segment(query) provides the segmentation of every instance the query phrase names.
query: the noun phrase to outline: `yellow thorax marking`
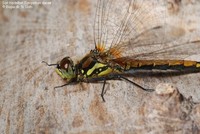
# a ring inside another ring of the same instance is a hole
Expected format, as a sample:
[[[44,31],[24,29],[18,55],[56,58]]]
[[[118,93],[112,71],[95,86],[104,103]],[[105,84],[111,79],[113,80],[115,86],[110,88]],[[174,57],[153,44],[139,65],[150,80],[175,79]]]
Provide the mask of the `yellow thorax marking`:
[[[87,71],[87,76],[91,75],[94,70],[98,68],[106,66],[105,64],[100,63],[96,63],[92,68]]]
[[[111,71],[112,73],[112,69],[110,67],[108,68],[104,71],[102,71],[102,72],[98,74],[98,76],[102,76],[110,73]]]

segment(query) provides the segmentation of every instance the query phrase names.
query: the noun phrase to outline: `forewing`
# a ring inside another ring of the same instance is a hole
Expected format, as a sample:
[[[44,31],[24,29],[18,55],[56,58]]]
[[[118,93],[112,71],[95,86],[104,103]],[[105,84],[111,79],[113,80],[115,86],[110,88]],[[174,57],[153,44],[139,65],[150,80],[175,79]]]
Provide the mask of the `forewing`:
[[[122,31],[123,20],[129,13],[127,11],[130,5],[130,0],[123,0],[125,1],[117,0],[98,0],[97,2],[97,6],[96,11],[94,25],[94,35],[95,47],[96,49],[98,45],[104,45],[107,47],[105,48],[110,48],[112,44],[116,44],[118,43],[114,40],[118,40],[120,39],[118,34]]]

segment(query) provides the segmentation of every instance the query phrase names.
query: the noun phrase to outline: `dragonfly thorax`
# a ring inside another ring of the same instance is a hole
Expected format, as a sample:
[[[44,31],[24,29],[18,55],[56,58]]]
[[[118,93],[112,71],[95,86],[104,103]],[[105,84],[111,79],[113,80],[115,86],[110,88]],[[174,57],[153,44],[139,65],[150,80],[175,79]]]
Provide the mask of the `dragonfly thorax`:
[[[90,53],[83,58],[76,66],[78,74],[79,79],[91,78],[105,75],[109,74],[114,70],[107,64],[100,61],[102,60],[98,60],[98,58],[92,53],[94,52],[92,52]]]

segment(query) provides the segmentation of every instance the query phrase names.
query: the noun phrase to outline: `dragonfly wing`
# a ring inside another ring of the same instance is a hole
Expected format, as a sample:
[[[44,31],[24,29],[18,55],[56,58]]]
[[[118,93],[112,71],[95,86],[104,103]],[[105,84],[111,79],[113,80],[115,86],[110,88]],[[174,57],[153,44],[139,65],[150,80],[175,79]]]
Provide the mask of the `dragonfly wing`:
[[[143,0],[127,0],[123,1],[119,0],[98,0],[96,13],[95,16],[94,29],[94,33],[95,47],[97,48],[98,45],[106,45],[108,50],[109,49],[117,45],[130,40],[130,39],[147,30],[163,24],[164,22],[162,17],[164,17],[163,12],[167,12],[161,8],[157,6],[156,7],[157,2],[150,2]]]
[[[127,3],[127,2],[116,0],[98,0],[97,2],[97,6],[96,11],[94,25],[94,36],[95,48],[101,51],[102,51],[105,49],[105,45],[108,44],[108,40],[112,39],[116,29],[119,28],[118,22],[114,21],[117,20],[113,15],[118,6],[118,9],[120,4],[120,3],[125,2],[123,3]],[[120,12],[119,11],[118,16],[121,16],[122,14],[122,12]],[[123,4],[126,5],[128,4]],[[111,33],[113,34],[110,34]]]
[[[126,63],[133,62],[139,60],[193,60],[200,61],[199,57],[200,55],[200,40],[196,40],[198,41],[194,41],[182,43],[175,43],[177,44],[170,43],[173,45],[163,45],[161,49],[159,48],[161,47],[156,48],[152,48],[152,46],[144,48],[147,49],[145,52],[141,53],[142,49],[140,48],[137,50],[139,54],[133,54],[128,56],[116,58],[114,59],[110,59],[111,62],[114,62],[118,64],[123,63],[121,62]]]
[[[135,57],[133,58],[139,57],[137,56],[141,55],[152,53],[155,51],[161,50],[172,47],[175,43],[176,42],[178,42],[180,38],[184,36],[185,33],[183,29],[175,27],[168,25],[164,25],[166,26],[159,26],[151,28],[130,39],[130,40],[126,42],[121,42],[123,43],[113,46],[119,49],[123,50],[123,56],[129,56],[131,55]],[[170,45],[171,43],[171,47]]]
[[[179,60],[188,58],[191,56],[200,54],[200,40],[193,38],[192,35],[188,35],[165,43],[157,44],[148,44],[134,49],[134,53],[132,54],[129,53],[129,57],[130,56],[135,59],[181,59]],[[194,59],[192,60],[196,60],[198,59]],[[192,40],[193,39],[195,40]]]
[[[167,8],[165,1],[159,6],[156,1],[134,0],[123,2],[127,4],[122,4],[120,0],[99,0],[96,14],[95,25],[96,32],[95,37],[95,41],[100,47],[102,51],[111,55],[107,58],[111,60],[121,57],[130,57],[133,59],[153,59],[157,58],[162,59],[182,59],[186,58],[191,55],[198,54],[199,52],[199,42],[191,39],[196,39],[191,36],[193,35],[188,35],[183,27],[180,19],[171,17]],[[106,44],[107,50],[105,47]],[[181,13],[179,17],[182,15]],[[180,24],[177,26],[175,25]]]

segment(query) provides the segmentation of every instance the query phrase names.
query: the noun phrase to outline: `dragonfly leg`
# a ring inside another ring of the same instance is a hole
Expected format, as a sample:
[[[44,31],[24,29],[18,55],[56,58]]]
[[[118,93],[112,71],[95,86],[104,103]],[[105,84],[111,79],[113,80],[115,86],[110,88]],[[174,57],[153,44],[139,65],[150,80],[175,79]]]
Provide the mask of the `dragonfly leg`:
[[[102,87],[101,97],[103,101],[104,103],[105,101],[104,97],[105,91],[105,89],[106,79],[104,79],[103,88]]]
[[[48,66],[58,66],[58,64],[48,64],[47,62],[43,61],[41,62],[44,63]]]
[[[145,91],[151,92],[155,90],[153,89],[149,89],[145,88],[134,82],[123,76],[118,76],[118,77],[127,81],[140,88]]]
[[[65,83],[67,84],[62,84],[64,85],[54,87],[54,89],[63,87],[68,85],[70,83]]]

